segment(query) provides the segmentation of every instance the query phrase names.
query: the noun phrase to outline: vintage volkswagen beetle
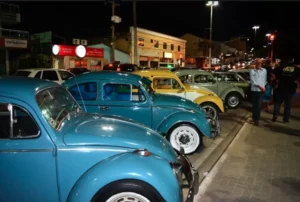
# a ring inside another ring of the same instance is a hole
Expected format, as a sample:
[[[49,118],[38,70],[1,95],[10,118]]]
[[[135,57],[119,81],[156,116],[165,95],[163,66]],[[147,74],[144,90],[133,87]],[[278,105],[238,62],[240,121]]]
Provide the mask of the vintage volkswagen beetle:
[[[206,71],[200,70],[180,70],[176,72],[175,72],[185,86],[188,86],[196,89],[200,87],[205,87],[217,94],[221,99],[225,100],[226,105],[230,108],[237,108],[245,97],[244,91],[240,88],[236,86],[226,82],[219,81],[215,79],[214,78],[212,73]]]
[[[195,103],[206,111],[207,115],[215,119],[218,118],[219,112],[224,112],[225,110],[223,101],[216,94],[211,91],[207,89],[194,89],[184,86],[176,74],[173,72],[161,70],[144,70],[140,71],[135,71],[134,74],[146,77],[152,81],[152,86],[153,90],[157,93],[163,94],[174,95],[185,98]]]
[[[193,168],[185,156],[177,154],[170,144],[159,134],[151,129],[117,117],[85,113],[65,88],[53,82],[29,78],[0,78],[0,200],[10,202],[14,201],[23,202],[41,201],[50,202],[62,201],[75,202],[108,202],[125,201],[156,202],[168,201],[179,202],[183,201],[182,187],[184,186],[181,175],[187,176],[189,195],[186,201],[193,201],[193,196],[198,190],[198,173]]]
[[[202,143],[202,134],[210,138],[218,135],[220,131],[219,122],[213,119],[207,119],[205,113],[197,105],[190,101],[176,96],[157,94],[151,89],[151,81],[144,77],[128,73],[121,73],[110,71],[103,71],[99,72],[93,72],[81,75],[68,80],[63,84],[70,92],[80,105],[88,112],[122,116],[143,124],[161,133],[167,137],[173,147],[178,151],[183,146],[186,155],[196,152]]]

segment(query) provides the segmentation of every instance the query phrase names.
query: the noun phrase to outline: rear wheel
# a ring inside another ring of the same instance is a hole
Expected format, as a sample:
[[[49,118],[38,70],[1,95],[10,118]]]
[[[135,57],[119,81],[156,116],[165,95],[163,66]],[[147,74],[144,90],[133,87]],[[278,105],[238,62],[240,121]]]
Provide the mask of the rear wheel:
[[[202,143],[202,134],[200,134],[196,128],[191,125],[187,124],[181,124],[176,126],[172,129],[171,130],[169,134],[169,140],[173,148],[179,151],[181,146],[184,150],[185,154],[191,154],[197,151],[200,146]]]
[[[227,104],[229,108],[233,109],[238,108],[239,104],[240,106],[241,100],[241,96],[237,93],[229,93],[226,97],[225,99],[226,103]]]
[[[107,185],[103,188],[96,194],[92,200],[92,202],[146,202],[160,202],[164,201],[157,191],[152,187],[146,183],[138,180],[121,180],[109,184]]]
[[[215,104],[211,103],[203,103],[199,105],[205,110],[207,116],[213,119],[217,119],[218,118],[219,110],[219,109]]]

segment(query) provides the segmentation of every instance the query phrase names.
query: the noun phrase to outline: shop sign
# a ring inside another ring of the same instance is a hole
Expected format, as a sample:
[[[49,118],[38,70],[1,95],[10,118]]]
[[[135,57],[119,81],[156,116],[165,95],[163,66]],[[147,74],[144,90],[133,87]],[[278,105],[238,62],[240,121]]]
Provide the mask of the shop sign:
[[[172,53],[166,52],[164,52],[164,58],[173,58],[173,57]]]
[[[76,48],[79,47],[79,46],[58,45],[55,45],[52,47],[52,51],[54,55],[61,56],[79,56],[76,54]],[[104,56],[104,50],[100,48],[87,48],[89,47],[85,48],[85,56],[83,56],[84,57],[96,57],[103,58]],[[80,46],[81,47],[80,49],[83,54],[83,50],[82,47],[85,47],[81,45]],[[82,57],[82,53],[81,55],[78,55],[81,57]],[[79,51],[78,54],[80,54]],[[77,50],[79,50],[78,48]]]
[[[14,48],[27,48],[27,40],[11,39],[6,39],[5,37],[4,41],[4,45],[5,47]]]
[[[160,54],[158,53],[160,53],[159,50],[147,49],[142,48],[138,48],[138,54],[141,56],[155,57],[159,57]]]

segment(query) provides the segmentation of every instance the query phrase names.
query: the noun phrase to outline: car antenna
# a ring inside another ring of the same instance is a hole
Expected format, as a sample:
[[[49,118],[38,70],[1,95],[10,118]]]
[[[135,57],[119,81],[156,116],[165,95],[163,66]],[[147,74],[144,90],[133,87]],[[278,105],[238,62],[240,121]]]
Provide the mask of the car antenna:
[[[87,110],[82,96],[78,83],[76,79],[76,76],[74,76],[75,82],[78,89],[78,93],[79,91],[81,101],[82,101],[85,112],[87,112]]]

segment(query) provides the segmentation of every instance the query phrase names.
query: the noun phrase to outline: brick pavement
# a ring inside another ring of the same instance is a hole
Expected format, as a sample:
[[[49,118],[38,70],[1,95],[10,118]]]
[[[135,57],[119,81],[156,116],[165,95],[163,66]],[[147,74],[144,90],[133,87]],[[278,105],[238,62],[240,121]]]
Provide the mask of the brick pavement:
[[[200,202],[270,202],[300,202],[300,110],[293,110],[293,111],[293,118],[289,124],[275,123],[270,122],[271,114],[262,113],[262,120],[259,127],[246,123],[241,130],[228,149],[220,159],[219,162],[202,183],[210,185],[202,187],[200,193],[195,197],[195,201]]]

